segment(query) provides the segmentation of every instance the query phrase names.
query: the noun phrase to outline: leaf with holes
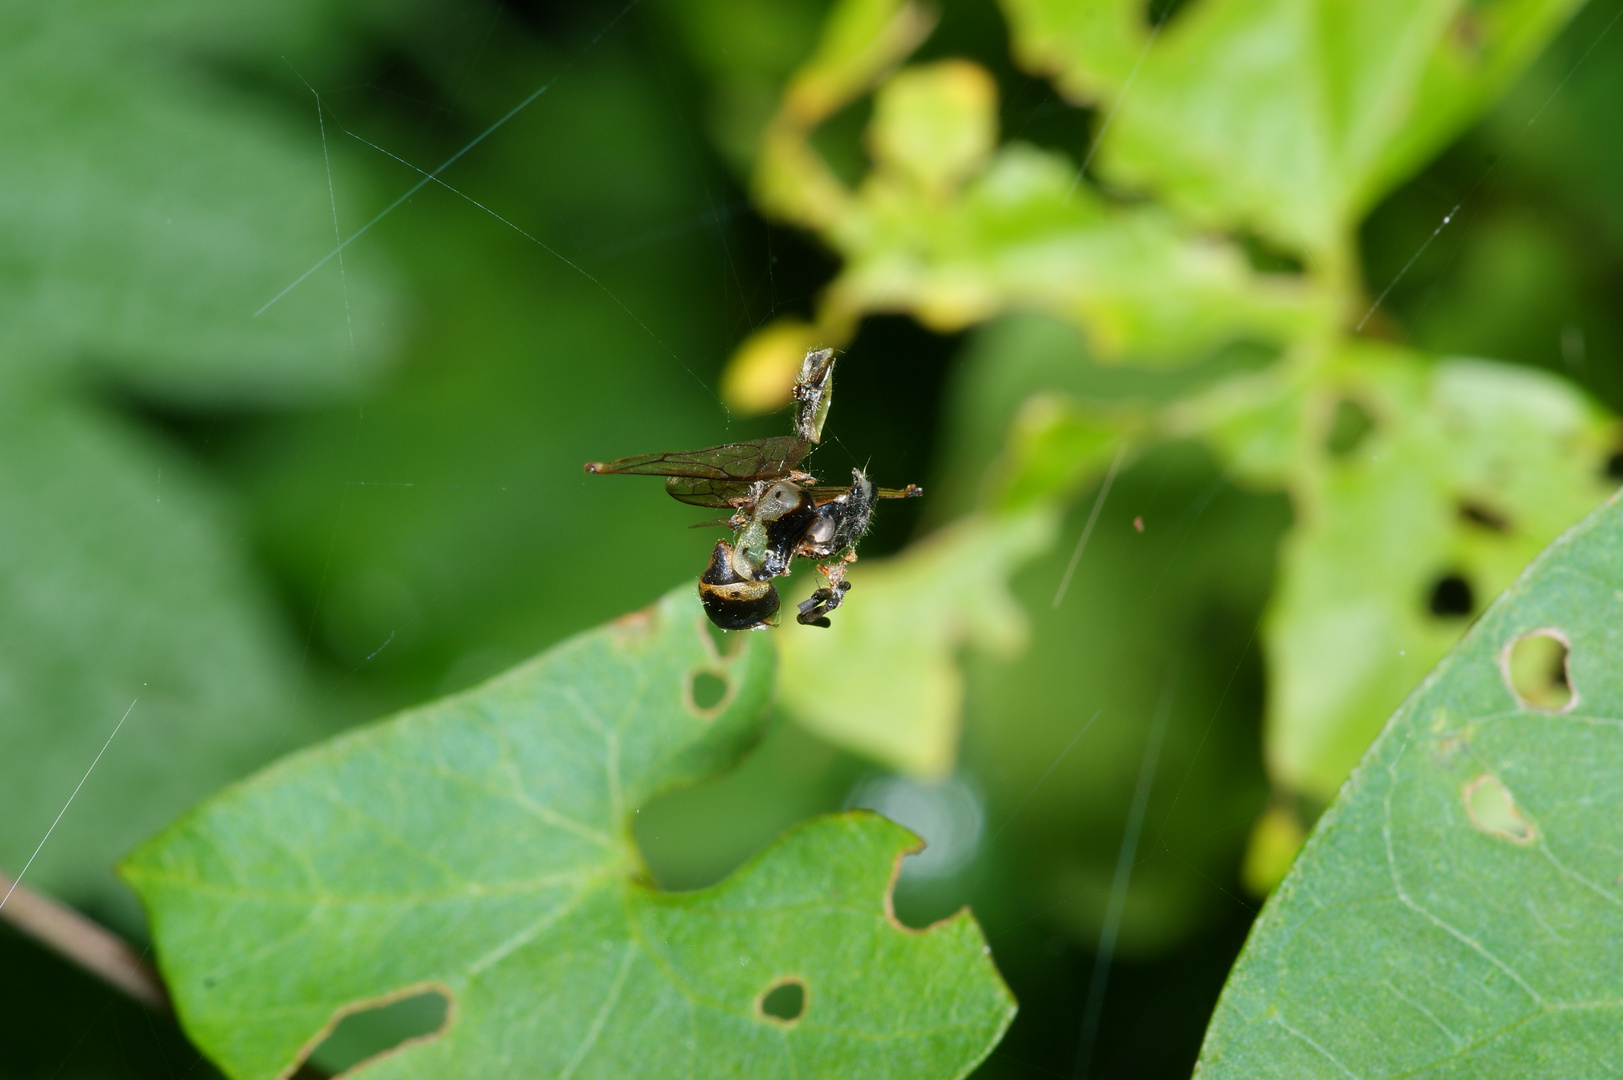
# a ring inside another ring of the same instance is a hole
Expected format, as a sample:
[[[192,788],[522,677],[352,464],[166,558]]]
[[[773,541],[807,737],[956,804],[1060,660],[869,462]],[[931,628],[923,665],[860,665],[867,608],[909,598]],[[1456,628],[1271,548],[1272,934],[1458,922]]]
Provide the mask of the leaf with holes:
[[[962,1076],[991,1049],[1012,1017],[1013,1004],[967,911],[921,933],[898,925],[889,913],[889,883],[916,839],[899,827],[866,813],[819,819],[794,831],[717,888],[669,895],[650,886],[630,834],[631,815],[658,792],[711,777],[733,763],[755,739],[773,676],[771,637],[740,634],[730,655],[718,655],[690,584],[649,609],[573,639],[476,689],[402,714],[289,759],[204,805],[135,852],[121,869],[148,907],[161,965],[187,1031],[231,1077],[281,1077],[346,1013],[427,988],[451,1002],[442,1032],[362,1067],[363,1076],[846,1076],[872,1070],[898,1077]]]
[[[1454,359],[1432,362],[1392,349],[1368,347],[1349,351],[1313,390],[1310,412],[1326,414],[1328,451],[1306,460],[1296,489],[1300,517],[1282,552],[1280,581],[1263,633],[1273,681],[1266,730],[1268,764],[1277,783],[1327,802],[1394,707],[1460,636],[1467,623],[1548,542],[1602,500],[1608,490],[1602,470],[1614,436],[1606,414],[1569,384],[1539,372],[1485,361]],[[1338,406],[1343,416],[1365,415],[1367,427],[1334,424]]]
[[[1075,165],[1062,156],[1019,143],[1004,147],[960,189],[943,194],[918,192],[882,167],[863,188],[847,216],[827,236],[847,265],[832,287],[829,302],[839,308],[867,312],[909,311],[931,328],[954,332],[1008,310],[1041,310],[1068,319],[1088,332],[1091,344],[1100,354],[1179,363],[1238,336],[1280,341],[1302,330],[1317,313],[1308,296],[1287,277],[1253,274],[1236,248],[1218,240],[1193,236],[1166,213],[1151,207],[1116,209],[1074,183]]]
[[[1623,1005],[1623,667],[1623,504],[1615,497],[1541,554],[1395,714],[1321,821],[1290,874],[1267,904],[1224,991],[1205,1041],[1197,1074],[1205,1080],[1298,1076],[1417,1077],[1576,1077],[1614,1074]]]

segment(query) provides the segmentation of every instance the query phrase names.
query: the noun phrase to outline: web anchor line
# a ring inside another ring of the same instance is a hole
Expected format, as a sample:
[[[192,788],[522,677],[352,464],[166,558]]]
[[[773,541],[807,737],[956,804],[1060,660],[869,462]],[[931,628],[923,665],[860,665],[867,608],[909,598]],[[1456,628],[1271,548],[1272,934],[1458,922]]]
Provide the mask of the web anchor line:
[[[1134,83],[1144,62],[1167,20],[1168,15],[1163,15],[1153,26],[1119,92],[1116,96],[1098,131],[1091,140],[1090,144],[1066,194],[1063,204],[1067,206],[1081,182]]]
[[[325,108],[320,95],[315,89],[295,68],[294,73],[313,95],[317,106],[318,126],[323,155],[334,229],[335,242],[340,246],[340,252],[337,256],[350,349],[353,360],[355,353],[355,345],[352,314],[343,257],[341,251],[343,240],[336,203],[336,194],[331,165],[331,157],[325,130]]]
[[[12,882],[4,896],[0,898],[0,910],[9,901],[29,869],[97,765],[133,710],[139,698],[133,700],[117,724],[58,814],[32,854]]]
[[[553,76],[420,180],[290,283],[255,312],[254,317],[258,317],[301,284],[387,216],[434,180],[444,171],[480,144],[554,86],[574,66],[573,58]],[[592,38],[577,57],[594,47],[639,1],[632,0]]]
[[[563,254],[490,207],[402,157],[348,129],[335,118],[335,125],[348,136],[375,151],[422,175],[424,184],[432,182],[469,203],[554,257],[598,288],[663,349],[707,392],[715,396],[714,392],[636,313],[598,278]]]
[[[1407,274],[1422,254],[1460,211],[1463,205],[1471,201],[1494,173],[1503,157],[1516,150],[1527,133],[1588,60],[1598,46],[1623,18],[1623,8],[1621,6],[1528,120],[1501,158],[1492,162],[1472,186],[1460,203],[1455,205],[1378,297],[1355,327],[1355,332],[1361,330],[1395,287]]]
[[[1128,444],[1124,440],[1119,446],[1104,479],[1099,492],[1052,602],[1052,608],[1057,610],[1067,591],[1077,565],[1094,528],[1117,473],[1123,461]]]
[[[1076,1080],[1088,1080],[1112,962],[1127,898],[1127,893],[1148,807],[1149,797],[1170,715],[1178,674],[1175,667],[1168,676],[1148,734],[1116,864],[1105,918],[1102,925],[1084,1009],[1078,1051],[1073,1074]]]
[[[1399,272],[1373,302],[1368,310],[1355,326],[1355,332],[1362,331],[1366,324],[1392,291],[1402,280],[1440,234],[1460,212],[1462,204],[1456,204],[1443,218],[1430,235],[1414,253]]]

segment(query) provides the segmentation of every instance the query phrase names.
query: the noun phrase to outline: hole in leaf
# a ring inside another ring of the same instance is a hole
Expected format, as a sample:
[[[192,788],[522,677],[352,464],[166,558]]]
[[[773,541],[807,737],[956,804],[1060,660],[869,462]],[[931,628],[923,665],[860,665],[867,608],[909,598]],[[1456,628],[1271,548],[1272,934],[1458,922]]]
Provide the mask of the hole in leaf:
[[[1524,706],[1547,711],[1563,711],[1574,706],[1577,696],[1570,680],[1569,664],[1570,646],[1565,637],[1557,630],[1547,628],[1533,631],[1518,638],[1509,645],[1502,656],[1501,665],[1508,685],[1520,703]]]
[[[449,992],[441,990],[414,990],[403,996],[353,1007],[340,1017],[306,1059],[305,1073],[313,1069],[332,1077],[363,1062],[397,1050],[410,1043],[436,1037],[445,1030],[450,1012]]]
[[[761,995],[757,1002],[758,1010],[763,1017],[787,1025],[792,1025],[800,1020],[805,1010],[806,992],[804,982],[795,978],[786,978],[776,982]]]
[[[1480,503],[1472,501],[1462,501],[1458,507],[1458,516],[1463,522],[1499,533],[1507,533],[1510,529],[1510,521],[1506,516]]]
[[[1475,609],[1474,594],[1469,582],[1456,572],[1440,577],[1433,586],[1428,602],[1428,610],[1437,617],[1452,618],[1469,616]]]
[[[731,689],[730,681],[725,677],[709,671],[696,671],[689,674],[688,695],[690,705],[693,711],[701,715],[709,716],[718,712],[729,696]]]
[[[1345,457],[1353,453],[1375,428],[1375,422],[1367,410],[1357,402],[1343,397],[1337,402],[1326,440],[1326,449],[1334,457]]]
[[[1606,477],[1615,482],[1623,482],[1623,449],[1611,454],[1607,459],[1603,470]]]
[[[1519,811],[1510,792],[1498,778],[1486,773],[1468,783],[1463,792],[1464,802],[1473,825],[1481,831],[1520,844],[1531,844],[1538,838],[1535,828]]]

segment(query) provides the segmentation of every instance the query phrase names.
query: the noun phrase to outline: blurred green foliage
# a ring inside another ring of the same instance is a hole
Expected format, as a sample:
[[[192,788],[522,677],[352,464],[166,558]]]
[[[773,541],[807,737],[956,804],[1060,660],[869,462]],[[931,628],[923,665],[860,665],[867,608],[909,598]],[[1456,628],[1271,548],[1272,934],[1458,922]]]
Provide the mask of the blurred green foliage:
[[[141,12],[95,3],[7,9],[0,66],[9,101],[28,102],[0,119],[0,226],[6,236],[0,373],[0,785],[7,793],[0,865],[21,870],[123,714],[130,718],[66,820],[28,871],[34,883],[100,909],[129,929],[140,925],[127,895],[109,875],[114,857],[203,794],[321,730],[318,713],[296,707],[300,657],[229,502],[191,457],[130,417],[127,402],[186,409],[308,405],[356,393],[392,350],[397,283],[374,254],[350,260],[355,340],[335,273],[260,319],[249,318],[332,234],[320,146],[288,111],[209,73],[239,65],[266,46],[307,52],[334,29],[331,15],[315,4],[226,12],[205,4],[170,2]]]
[[[209,790],[335,727],[463,687],[693,576],[714,539],[650,486],[582,477],[584,459],[779,432],[721,406],[723,357],[772,325],[848,340],[821,469],[926,483],[927,499],[882,509],[841,619],[870,626],[859,669],[812,637],[783,703],[843,720],[840,744],[779,713],[758,753],[713,786],[661,799],[638,818],[637,837],[658,879],[683,888],[713,883],[796,820],[904,783],[924,806],[947,790],[972,792],[982,822],[966,862],[943,876],[903,874],[898,910],[915,922],[973,901],[1023,1010],[987,1075],[1071,1071],[1084,992],[1151,716],[1170,681],[1173,701],[1094,1062],[1097,1075],[1183,1074],[1252,909],[1236,878],[1248,831],[1264,808],[1311,817],[1366,738],[1467,621],[1427,610],[1437,580],[1468,573],[1475,608],[1602,489],[1597,467],[1615,438],[1601,411],[1540,368],[1623,405],[1616,286],[1623,236],[1614,5],[1588,8],[1518,82],[1563,5],[1384,6],[1410,47],[1369,68],[1366,31],[1313,22],[1316,3],[1097,4],[1111,25],[1063,26],[1063,6],[956,1],[892,25],[890,4],[846,15],[845,34],[893,28],[854,70],[827,52],[793,139],[848,228],[763,221],[746,189],[799,70],[823,40],[823,4],[653,2],[627,11],[443,2],[206,6],[168,0],[137,11],[84,2],[10,14],[0,76],[29,107],[0,120],[6,248],[0,438],[0,774],[8,792],[0,868],[20,868],[132,699],[137,707],[29,872],[29,880],[138,932],[111,860]],[[1372,598],[1407,634],[1359,684],[1373,689],[1302,773],[1279,774],[1283,662],[1310,688],[1323,656],[1289,659],[1309,583],[1314,607]],[[151,1039],[119,1052],[130,1019],[20,945],[3,1027],[21,1075],[135,1075],[154,1070]],[[422,178],[346,132],[431,170],[542,85],[548,90],[442,175],[546,247],[436,184],[424,188],[258,317],[256,310],[333,249],[333,217],[347,237]],[[1370,440],[1428,460],[1412,484],[1416,521],[1387,516],[1381,464],[1339,456],[1348,400],[1366,412]],[[919,570],[953,535],[996,535],[1014,512],[1048,517],[1058,541],[1019,566],[1014,546]],[[981,134],[940,159],[883,127],[932,109],[931,86]],[[897,739],[875,687],[916,677],[962,688]],[[1130,448],[1062,605],[1051,601],[1124,431]],[[962,707],[956,770],[947,782],[885,778],[861,753],[938,772],[951,751]],[[1508,444],[1514,485],[1473,487],[1463,519],[1459,488]],[[1244,86],[1209,73],[1237,39],[1259,48]],[[1397,547],[1408,570],[1371,579],[1344,557]],[[909,568],[877,558],[967,514]],[[1020,652],[974,651],[953,671],[962,643],[1025,641]],[[1343,335],[1391,285],[1355,351]],[[1270,147],[1307,126],[1286,174]],[[1421,361],[1413,357],[1488,356],[1520,366]],[[1259,718],[1267,708],[1274,774],[1266,776]],[[1434,394],[1465,379],[1472,406]],[[1342,525],[1301,512],[1344,506]]]

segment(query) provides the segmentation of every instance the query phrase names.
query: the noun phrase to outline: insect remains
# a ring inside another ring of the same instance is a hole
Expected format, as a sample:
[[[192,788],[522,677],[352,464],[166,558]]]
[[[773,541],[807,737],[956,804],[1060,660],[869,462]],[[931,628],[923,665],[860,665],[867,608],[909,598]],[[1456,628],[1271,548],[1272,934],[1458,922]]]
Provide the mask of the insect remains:
[[[781,602],[772,579],[788,574],[794,557],[814,559],[825,584],[798,605],[798,623],[828,628],[828,614],[839,607],[851,585],[845,579],[845,566],[856,560],[856,546],[868,529],[876,501],[923,495],[917,484],[900,489],[878,488],[861,469],[853,469],[849,487],[827,486],[799,467],[818,443],[830,407],[835,359],[832,349],[808,351],[793,389],[796,411],[793,435],[736,442],[699,450],[644,455],[585,464],[585,472],[664,476],[667,493],[682,503],[732,511],[729,517],[702,524],[726,526],[734,531],[733,541],[718,540],[699,583],[700,598],[711,621],[725,630],[753,630],[773,625]]]

